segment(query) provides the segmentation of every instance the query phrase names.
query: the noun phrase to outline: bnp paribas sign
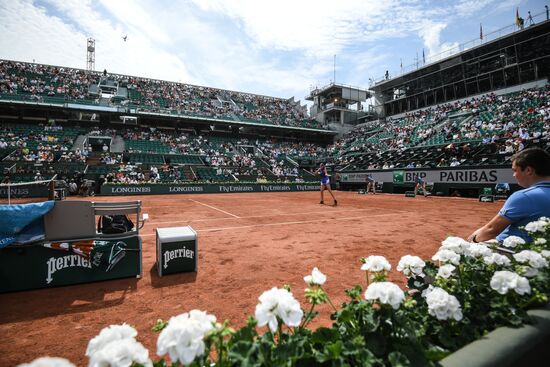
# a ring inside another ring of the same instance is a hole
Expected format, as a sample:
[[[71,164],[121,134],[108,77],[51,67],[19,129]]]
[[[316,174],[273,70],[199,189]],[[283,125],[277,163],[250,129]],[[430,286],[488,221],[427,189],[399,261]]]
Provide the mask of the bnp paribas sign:
[[[365,183],[367,175],[371,175],[375,181],[380,183],[387,182],[392,182],[397,185],[410,184],[414,184],[418,176],[426,182],[441,183],[480,184],[494,184],[502,182],[515,182],[510,168],[470,168],[452,167],[454,168],[434,169],[424,169],[381,170],[361,172],[346,173],[342,175],[342,182],[359,183]]]
[[[403,184],[404,182],[404,171],[398,170],[400,171],[393,171],[393,183],[396,184]]]

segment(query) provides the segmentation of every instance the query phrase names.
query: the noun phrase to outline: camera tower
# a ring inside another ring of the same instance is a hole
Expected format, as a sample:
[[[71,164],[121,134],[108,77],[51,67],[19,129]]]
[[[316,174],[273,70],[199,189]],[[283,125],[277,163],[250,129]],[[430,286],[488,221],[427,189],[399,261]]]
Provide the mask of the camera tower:
[[[87,41],[87,63],[86,70],[91,71],[95,70],[95,40],[92,38],[88,38]]]

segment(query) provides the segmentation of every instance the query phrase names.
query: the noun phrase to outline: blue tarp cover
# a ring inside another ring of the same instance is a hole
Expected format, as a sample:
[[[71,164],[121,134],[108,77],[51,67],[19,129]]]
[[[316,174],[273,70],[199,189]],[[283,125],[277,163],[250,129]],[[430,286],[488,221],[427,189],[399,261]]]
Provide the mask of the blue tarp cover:
[[[54,201],[45,201],[47,202],[25,204],[9,205],[0,205],[0,249],[16,242],[18,235],[25,233],[26,227],[31,228],[30,224],[41,218],[53,208],[55,203]],[[33,228],[33,232],[37,229],[36,228]],[[42,224],[40,220],[39,222],[40,226]]]

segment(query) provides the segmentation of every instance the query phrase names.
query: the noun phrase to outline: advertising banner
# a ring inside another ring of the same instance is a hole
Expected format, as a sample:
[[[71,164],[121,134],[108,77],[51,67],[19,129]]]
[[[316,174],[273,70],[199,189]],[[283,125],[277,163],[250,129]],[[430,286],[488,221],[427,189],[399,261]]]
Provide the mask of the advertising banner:
[[[278,183],[268,184],[248,184],[228,183],[226,184],[195,184],[189,185],[179,184],[156,184],[134,185],[102,185],[101,192],[102,195],[136,195],[159,194],[185,194],[208,193],[222,193],[257,192],[284,192],[307,191],[314,191],[319,190],[319,185],[311,183],[295,184]]]
[[[415,182],[416,175],[420,177],[426,182],[430,182],[436,184],[494,184],[502,182],[512,183],[515,182],[511,168],[481,168],[475,169],[466,168],[462,169],[458,168],[450,169],[424,170],[421,169],[372,171],[353,173],[342,173],[342,182],[353,183],[365,183],[367,174],[371,174],[377,182],[392,182],[395,184],[410,184]]]
[[[52,287],[66,285],[137,276],[141,275],[141,239],[135,235],[129,237],[105,240],[92,239],[83,241],[43,243],[36,245],[12,245],[0,250],[0,293],[5,292]]]

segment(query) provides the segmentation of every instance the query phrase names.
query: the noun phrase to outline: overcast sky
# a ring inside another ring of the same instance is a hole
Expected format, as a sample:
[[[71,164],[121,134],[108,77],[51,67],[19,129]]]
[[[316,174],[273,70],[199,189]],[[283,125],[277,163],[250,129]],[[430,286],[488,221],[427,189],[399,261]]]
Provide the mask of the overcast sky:
[[[368,87],[370,78],[379,79],[388,70],[393,75],[409,65],[423,62],[423,52],[427,62],[443,51],[469,41],[479,42],[481,23],[485,37],[492,32],[514,23],[516,10],[526,19],[529,9],[533,16],[544,12],[545,0],[462,0],[453,1],[345,0],[274,0],[103,0],[99,1],[81,0],[0,0],[0,58],[82,68],[86,68],[86,39],[91,36],[96,42],[96,70],[147,77],[287,98],[294,96],[303,100],[312,86],[322,86],[332,82],[334,74],[334,55],[336,55],[336,82],[361,87]]]

